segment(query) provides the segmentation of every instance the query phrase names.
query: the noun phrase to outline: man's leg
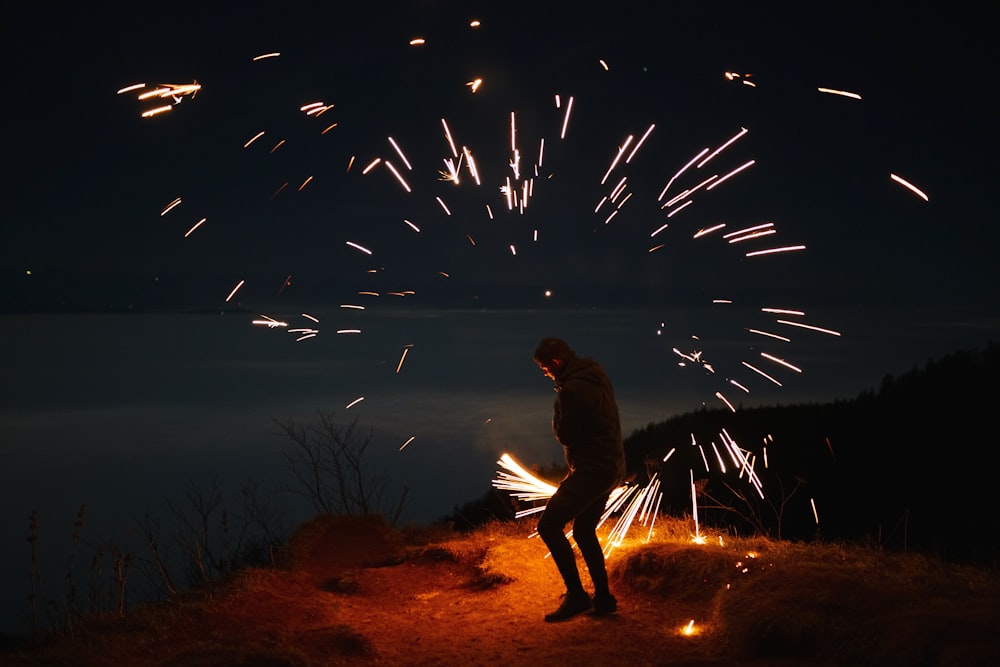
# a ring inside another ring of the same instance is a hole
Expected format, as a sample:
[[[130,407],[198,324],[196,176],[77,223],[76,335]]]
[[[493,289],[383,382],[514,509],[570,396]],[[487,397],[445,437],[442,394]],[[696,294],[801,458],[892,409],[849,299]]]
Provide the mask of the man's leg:
[[[537,525],[539,535],[548,548],[566,587],[567,595],[584,592],[572,548],[564,532],[565,527],[582,506],[573,489],[564,482],[550,499]]]
[[[536,529],[549,550],[566,586],[566,593],[562,603],[557,610],[545,616],[547,622],[566,620],[592,608],[592,600],[583,587],[572,548],[564,532],[565,526],[593,500],[593,490],[586,484],[572,475],[563,482],[549,501]]]
[[[604,511],[610,492],[605,492],[584,509],[574,521],[573,536],[586,563],[594,588],[594,603],[595,611],[602,614],[614,613],[617,609],[617,602],[610,592],[607,572],[603,551],[596,533],[596,528]]]

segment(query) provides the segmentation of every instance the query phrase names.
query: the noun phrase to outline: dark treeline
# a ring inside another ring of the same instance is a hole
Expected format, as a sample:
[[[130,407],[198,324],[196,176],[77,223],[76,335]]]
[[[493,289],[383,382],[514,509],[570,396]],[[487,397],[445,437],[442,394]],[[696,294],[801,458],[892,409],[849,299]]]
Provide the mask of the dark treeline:
[[[692,485],[697,489],[699,524],[746,534],[761,533],[778,539],[863,541],[892,550],[922,551],[956,561],[997,563],[999,554],[995,417],[1000,348],[991,342],[984,350],[956,352],[895,377],[887,375],[878,389],[865,390],[855,398],[827,403],[708,409],[682,414],[633,432],[625,441],[632,483],[644,485],[657,476],[662,494],[661,510],[673,515],[692,515]],[[513,504],[506,494],[495,491],[457,510],[451,518],[458,525],[512,516]],[[736,464],[744,455],[759,482],[751,482],[746,466]],[[725,446],[727,441],[738,446],[738,456]]]

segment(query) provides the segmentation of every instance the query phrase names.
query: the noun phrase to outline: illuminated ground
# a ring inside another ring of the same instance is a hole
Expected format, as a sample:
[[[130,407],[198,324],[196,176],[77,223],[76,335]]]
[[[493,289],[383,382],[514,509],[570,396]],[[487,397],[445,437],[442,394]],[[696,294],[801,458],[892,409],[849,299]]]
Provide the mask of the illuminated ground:
[[[365,520],[319,519],[300,530],[280,570],[251,570],[214,589],[93,625],[74,640],[0,661],[10,665],[302,666],[325,665],[506,665],[565,664],[610,665],[840,665],[853,664],[944,665],[1000,664],[1000,644],[992,633],[1000,603],[1000,581],[995,570],[957,568],[915,555],[899,557],[860,547],[795,545],[761,539],[694,545],[682,536],[686,523],[667,524],[650,544],[626,544],[610,556],[613,585],[620,602],[620,614],[606,619],[584,616],[559,624],[545,624],[541,617],[557,604],[561,586],[540,540],[527,537],[530,525],[485,528],[473,534],[402,535]],[[694,635],[682,631],[694,620]]]

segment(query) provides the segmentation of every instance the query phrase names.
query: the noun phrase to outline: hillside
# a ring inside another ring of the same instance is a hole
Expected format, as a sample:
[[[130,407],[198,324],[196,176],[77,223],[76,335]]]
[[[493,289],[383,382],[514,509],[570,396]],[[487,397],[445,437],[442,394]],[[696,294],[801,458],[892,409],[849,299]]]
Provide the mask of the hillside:
[[[949,665],[1000,665],[1000,642],[994,632],[1000,600],[1000,578],[995,570],[957,566],[914,554],[886,554],[880,550],[840,544],[807,544],[709,534],[705,545],[691,542],[692,522],[660,516],[647,544],[648,531],[642,530],[611,553],[608,566],[621,611],[609,619],[582,616],[563,623],[545,624],[541,616],[559,603],[559,579],[542,543],[530,536],[533,521],[491,524],[465,534],[442,529],[393,531],[381,519],[322,516],[298,528],[273,568],[243,570],[225,581],[124,615],[82,619],[69,633],[1,654],[0,663],[13,667],[71,665],[82,667],[240,665],[244,666],[573,664],[630,665]]]

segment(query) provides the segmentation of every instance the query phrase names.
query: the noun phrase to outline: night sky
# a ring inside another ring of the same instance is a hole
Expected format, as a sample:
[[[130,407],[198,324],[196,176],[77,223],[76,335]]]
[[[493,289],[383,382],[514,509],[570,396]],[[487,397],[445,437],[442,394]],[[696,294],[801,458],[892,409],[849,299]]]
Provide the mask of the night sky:
[[[995,50],[977,15],[948,6],[881,3],[877,11],[851,5],[753,9],[736,3],[653,8],[648,2],[593,9],[420,3],[368,3],[346,10],[304,5],[216,10],[189,3],[116,9],[58,9],[50,3],[10,3],[3,24],[5,61],[13,64],[5,86],[5,238],[0,250],[3,305],[9,309],[74,308],[220,307],[234,285],[246,280],[234,302],[252,308],[283,299],[342,301],[361,289],[414,290],[427,306],[534,306],[548,288],[558,306],[601,306],[639,299],[659,305],[764,297],[811,305],[994,304],[996,224],[987,204],[995,171],[991,67]],[[653,241],[649,234],[667,220],[656,197],[667,180],[703,148],[716,148],[745,128],[748,132],[686,185],[753,160],[755,165],[712,192],[703,192]],[[805,244],[804,253],[752,261],[714,241],[692,242],[692,232],[724,221],[730,231],[770,221],[778,231],[770,245]],[[511,111],[527,173],[546,139],[544,160],[526,213],[507,212],[499,187],[509,175]],[[146,105],[116,90],[133,83],[192,83],[204,88],[159,117],[140,118]],[[477,158],[483,185],[443,183],[438,173],[449,154],[440,119]],[[656,126],[632,165],[599,184],[625,136],[638,136]],[[611,224],[594,206],[626,172],[632,198]],[[406,194],[383,165],[364,176],[363,166],[378,157],[397,163],[414,190]],[[555,96],[575,100],[566,140],[557,137],[564,109],[555,109]],[[314,100],[335,105],[321,117],[307,117],[298,107]],[[924,190],[928,203],[889,178],[892,172]],[[391,135],[414,166],[407,172],[387,140]],[[861,100],[818,92],[821,87],[857,93]],[[370,248],[371,258],[346,245],[349,240]],[[177,196],[184,202],[165,216],[159,214]],[[476,94],[466,84],[479,76],[484,82]],[[185,239],[183,234],[203,217],[206,222]],[[255,62],[252,57],[273,52],[281,56]],[[445,216],[436,195],[453,211]]]

